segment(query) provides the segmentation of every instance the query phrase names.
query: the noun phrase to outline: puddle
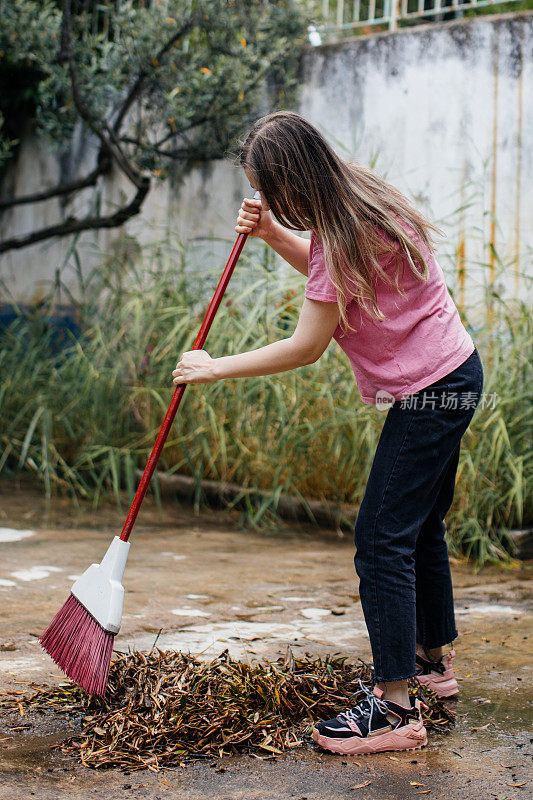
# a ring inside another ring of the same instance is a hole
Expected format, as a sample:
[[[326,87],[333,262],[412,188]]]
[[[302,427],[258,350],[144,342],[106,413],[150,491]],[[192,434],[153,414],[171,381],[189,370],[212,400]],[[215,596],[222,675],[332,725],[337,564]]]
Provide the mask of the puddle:
[[[210,613],[204,611],[199,609],[195,609],[187,607],[172,609],[171,613],[177,616],[202,617],[207,617],[211,616]]]
[[[303,608],[305,609],[300,609],[299,613],[305,617],[309,619],[319,619],[319,618],[331,615],[331,610],[322,608]]]
[[[483,604],[471,605],[465,608],[456,608],[455,613],[457,615],[468,615],[497,616],[518,616],[523,614],[523,610],[521,608],[508,605],[494,603],[492,604]]]
[[[37,720],[25,734],[11,731],[9,726],[3,729],[2,736],[8,737],[8,741],[2,749],[1,764],[2,769],[8,772],[29,769],[33,774],[37,770],[43,769],[50,773],[59,763],[62,772],[70,772],[73,768],[72,764],[67,766],[68,760],[56,747],[72,735],[72,729],[68,727],[65,719],[57,719],[43,724],[43,720]],[[38,730],[43,727],[52,728],[52,732]],[[25,721],[34,715],[25,715]],[[30,794],[29,790],[20,796],[26,796]]]
[[[485,737],[497,737],[499,741],[505,742],[518,731],[529,732],[533,725],[533,692],[526,687],[520,688],[516,691],[510,688],[501,688],[485,684],[482,688],[472,683],[467,683],[463,681],[460,686],[460,695],[455,705],[458,714],[463,715],[459,717],[458,725],[471,734],[481,734]],[[472,728],[480,728],[474,732]],[[485,724],[489,726],[484,729]]]
[[[163,649],[177,649],[196,654],[201,652],[203,658],[211,658],[227,648],[233,657],[244,658],[249,644],[253,642],[253,648],[248,651],[255,655],[265,657],[272,657],[273,652],[279,653],[285,652],[288,646],[311,648],[313,643],[325,646],[331,651],[337,651],[343,647],[356,645],[363,640],[368,641],[368,635],[364,623],[357,620],[342,620],[332,617],[330,623],[324,623],[322,617],[305,620],[301,618],[280,622],[273,621],[262,622],[240,618],[234,621],[218,622],[202,625],[188,625],[176,632],[161,635],[157,645]],[[142,649],[150,646],[147,637],[138,637],[126,641],[126,646]],[[194,610],[183,609],[183,615],[193,614]]]
[[[34,565],[28,569],[15,571],[10,573],[11,575],[19,580],[27,582],[37,580],[41,580],[47,578],[53,573],[63,572],[62,568],[54,566]]]
[[[223,622],[206,625],[191,625],[173,634],[162,635],[159,640],[159,646],[163,649],[178,649],[195,653],[205,652],[209,649],[213,648],[222,650],[228,647],[230,654],[242,657],[242,643],[261,642],[273,639],[280,641],[292,640],[298,637],[299,633],[297,628],[289,624],[236,621],[232,623]],[[206,657],[212,657],[212,653]]]
[[[176,554],[171,552],[165,551],[161,553],[162,556],[171,558],[174,560],[183,560],[187,558],[187,556],[182,554]]]
[[[279,599],[283,601],[292,602],[313,602],[319,599],[316,597],[300,597],[288,596],[286,597],[280,597]]]
[[[32,530],[20,530],[8,528],[0,528],[0,543],[6,543],[19,541],[26,538],[33,536],[36,532]]]

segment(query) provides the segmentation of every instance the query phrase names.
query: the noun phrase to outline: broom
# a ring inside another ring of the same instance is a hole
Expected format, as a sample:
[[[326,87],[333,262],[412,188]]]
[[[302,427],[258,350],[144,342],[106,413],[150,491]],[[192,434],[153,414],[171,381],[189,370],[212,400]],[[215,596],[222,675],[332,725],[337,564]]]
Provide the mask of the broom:
[[[90,694],[104,695],[108,677],[115,636],[120,628],[123,605],[124,589],[121,583],[130,546],[129,538],[141,505],[185,390],[187,384],[180,384],[175,390],[136,492],[119,538],[115,536],[101,563],[92,565],[73,584],[69,597],[40,638],[41,645],[65,674]],[[243,247],[248,234],[239,234],[204,318],[192,348],[201,350]],[[253,197],[260,200],[260,195],[257,191]]]

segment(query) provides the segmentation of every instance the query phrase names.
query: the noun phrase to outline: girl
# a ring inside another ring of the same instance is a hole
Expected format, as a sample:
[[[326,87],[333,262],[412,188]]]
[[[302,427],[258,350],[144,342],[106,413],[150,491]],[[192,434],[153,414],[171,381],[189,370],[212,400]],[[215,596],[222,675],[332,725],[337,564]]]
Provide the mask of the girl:
[[[333,752],[352,754],[418,748],[427,742],[419,705],[409,700],[407,679],[414,677],[444,697],[458,693],[452,666],[453,650],[445,655],[443,648],[457,636],[444,519],[453,498],[460,443],[478,403],[483,383],[483,371],[475,345],[462,323],[435,257],[429,234],[439,230],[421,216],[400,192],[366,168],[340,160],[317,130],[296,113],[280,112],[259,119],[243,144],[240,161],[253,190],[260,190],[261,200],[244,199],[235,231],[262,238],[307,279],[302,309],[293,336],[253,351],[214,359],[204,351],[184,352],[173,373],[175,383],[205,383],[228,378],[269,375],[316,362],[333,337],[349,358],[363,402],[371,404],[385,400],[388,410],[355,526],[355,567],[360,580],[360,596],[373,654],[373,692],[362,686],[357,705],[314,727],[313,740]],[[311,231],[310,242],[289,231]]]

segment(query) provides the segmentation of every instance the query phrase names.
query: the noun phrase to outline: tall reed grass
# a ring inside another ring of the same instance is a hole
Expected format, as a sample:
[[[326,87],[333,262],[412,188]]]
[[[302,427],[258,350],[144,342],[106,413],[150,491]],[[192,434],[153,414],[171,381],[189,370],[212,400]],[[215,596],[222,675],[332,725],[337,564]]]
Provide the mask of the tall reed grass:
[[[135,492],[137,470],[143,467],[172,393],[171,372],[179,355],[191,346],[217,275],[197,272],[159,248],[147,248],[132,259],[109,259],[84,282],[82,302],[78,306],[83,335],[58,353],[53,347],[48,314],[22,316],[0,334],[0,416],[0,472],[7,475],[27,470],[41,480],[48,495],[57,489],[98,504],[104,494],[114,493],[119,503]],[[275,510],[281,494],[359,505],[385,415],[361,401],[346,357],[334,342],[317,364],[280,375],[189,387],[159,464],[162,470],[194,476],[198,487],[203,478],[234,482],[244,487],[265,490],[262,503],[248,499],[242,522],[253,525],[280,524]],[[485,392],[498,398],[477,411],[463,441],[455,501],[446,521],[451,552],[464,553],[479,563],[506,558],[511,546],[506,530],[531,522],[533,516],[527,478],[531,477],[531,318],[524,302],[493,301],[492,328],[482,328],[473,335],[485,365]],[[304,281],[297,276],[280,276],[266,252],[255,259],[245,252],[208,339],[207,349],[214,356],[251,349],[290,334],[300,305]]]

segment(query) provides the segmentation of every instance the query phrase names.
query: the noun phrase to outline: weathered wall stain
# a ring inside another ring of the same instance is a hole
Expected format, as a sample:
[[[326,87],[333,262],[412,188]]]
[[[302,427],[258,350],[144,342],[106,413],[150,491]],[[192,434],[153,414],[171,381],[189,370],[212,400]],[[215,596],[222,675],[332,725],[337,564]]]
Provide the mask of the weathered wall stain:
[[[518,111],[516,151],[517,151],[516,168],[515,230],[515,241],[514,252],[515,274],[514,292],[517,296],[519,291],[520,261],[520,222],[521,200],[522,162],[523,132],[523,105],[524,83],[523,54],[524,43],[523,30],[520,28],[515,32],[513,41],[516,42],[516,59],[515,64],[517,69],[518,89]]]

